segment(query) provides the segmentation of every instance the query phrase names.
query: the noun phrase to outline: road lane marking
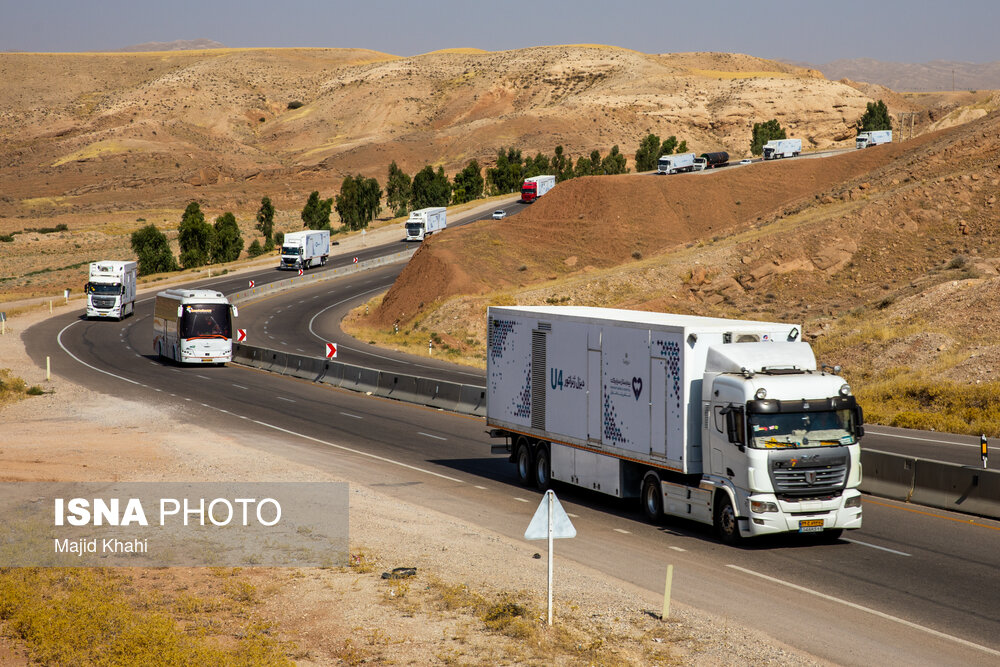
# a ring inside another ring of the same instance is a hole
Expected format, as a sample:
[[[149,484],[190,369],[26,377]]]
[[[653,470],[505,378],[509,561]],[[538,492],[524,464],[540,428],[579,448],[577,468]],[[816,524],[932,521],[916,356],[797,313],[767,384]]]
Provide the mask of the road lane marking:
[[[481,490],[487,490],[487,487],[482,486],[478,485],[475,485],[474,488]]]
[[[354,419],[363,419],[363,417],[349,413],[341,411],[340,414]]]
[[[870,434],[893,438],[913,440],[934,443],[960,446],[965,447],[974,447],[978,449],[981,443],[967,443],[920,437],[903,435],[871,430],[867,425],[865,431]]]
[[[579,515],[572,513],[567,512],[567,515],[572,518],[579,518]]]
[[[199,374],[195,376],[197,377],[206,380],[210,380],[211,378]]]
[[[844,541],[880,550],[899,555],[909,557],[911,556],[911,554],[885,547],[872,544],[854,539],[846,538],[840,538]]]
[[[686,552],[686,549],[680,548],[682,547],[673,546],[669,546],[668,548],[675,551],[682,552]]]
[[[618,528],[614,528],[613,530],[622,534],[631,534],[630,531]]]
[[[233,385],[234,387],[246,390],[248,388],[244,386],[238,384],[232,383],[232,387]]]
[[[529,500],[518,497],[514,497],[514,500],[525,503],[529,503],[530,502]]]
[[[889,614],[801,586],[732,564],[727,564],[726,567],[805,593],[861,611],[929,634],[947,640],[1000,657],[1000,651],[989,648],[952,635],[947,634]]]
[[[295,403],[296,402],[295,400],[280,396],[275,397],[279,399],[279,400],[283,400],[287,402]]]
[[[420,435],[431,438],[439,440],[445,441],[448,439],[443,437],[423,432],[418,432],[418,435]]]
[[[1000,531],[1000,526],[992,525],[981,523],[973,519],[962,519],[943,515],[928,511],[894,505],[865,498],[864,502],[880,506],[918,514],[926,516],[955,522],[967,525]]]

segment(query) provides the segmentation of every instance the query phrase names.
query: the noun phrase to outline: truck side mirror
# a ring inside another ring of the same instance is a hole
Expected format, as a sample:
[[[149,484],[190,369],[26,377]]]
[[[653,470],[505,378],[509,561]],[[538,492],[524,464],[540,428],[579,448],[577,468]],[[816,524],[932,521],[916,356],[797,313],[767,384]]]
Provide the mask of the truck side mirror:
[[[178,306],[177,311],[177,317],[180,318],[182,317],[183,313],[183,308],[182,306]]]
[[[238,317],[238,309],[237,307],[234,303],[231,307],[232,309],[232,313],[233,317]]]
[[[856,405],[854,408],[855,426],[855,432],[854,434],[856,438],[861,438],[864,434],[864,425],[863,411],[860,405]]]

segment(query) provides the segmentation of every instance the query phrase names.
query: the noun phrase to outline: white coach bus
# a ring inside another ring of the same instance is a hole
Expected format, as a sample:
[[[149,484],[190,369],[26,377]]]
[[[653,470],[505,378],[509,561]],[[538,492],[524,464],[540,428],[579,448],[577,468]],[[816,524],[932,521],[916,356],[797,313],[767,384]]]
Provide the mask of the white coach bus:
[[[232,318],[238,315],[237,309],[223,293],[214,290],[196,289],[169,289],[156,294],[153,323],[153,346],[158,355],[183,363],[209,363],[222,364],[232,361]]]

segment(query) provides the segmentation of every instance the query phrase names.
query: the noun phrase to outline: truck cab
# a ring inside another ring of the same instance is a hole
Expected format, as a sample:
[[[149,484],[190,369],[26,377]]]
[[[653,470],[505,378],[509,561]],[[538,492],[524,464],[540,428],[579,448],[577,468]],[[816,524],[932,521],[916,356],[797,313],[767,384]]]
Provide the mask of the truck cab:
[[[717,522],[722,539],[732,542],[741,537],[783,532],[826,532],[830,536],[861,525],[860,482],[861,478],[859,437],[863,434],[863,416],[850,388],[842,378],[824,369],[817,370],[811,349],[804,343],[750,343],[710,347],[703,384],[703,413],[704,477],[716,487],[715,513],[722,515]]]

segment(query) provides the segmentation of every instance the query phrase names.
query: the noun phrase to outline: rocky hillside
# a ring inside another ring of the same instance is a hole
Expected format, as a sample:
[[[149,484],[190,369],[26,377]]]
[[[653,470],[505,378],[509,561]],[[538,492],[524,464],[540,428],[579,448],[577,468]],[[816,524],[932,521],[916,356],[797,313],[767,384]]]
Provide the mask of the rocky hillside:
[[[5,184],[0,203],[0,232],[8,231],[22,219],[147,209],[181,209],[192,198],[219,209],[249,209],[266,193],[280,206],[299,206],[313,188],[331,193],[345,174],[358,172],[383,179],[390,160],[412,173],[429,162],[457,172],[471,157],[490,163],[498,148],[513,145],[550,154],[559,143],[575,156],[617,144],[629,155],[648,132],[684,138],[695,151],[725,149],[738,156],[747,152],[751,123],[776,117],[809,148],[833,146],[852,137],[851,127],[871,98],[848,85],[825,80],[818,72],[742,55],[714,54],[649,55],[612,47],[537,47],[509,52],[449,51],[404,58],[364,50],[266,49],[84,54],[0,54],[0,179]]]

